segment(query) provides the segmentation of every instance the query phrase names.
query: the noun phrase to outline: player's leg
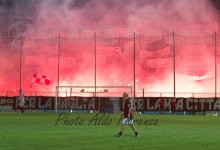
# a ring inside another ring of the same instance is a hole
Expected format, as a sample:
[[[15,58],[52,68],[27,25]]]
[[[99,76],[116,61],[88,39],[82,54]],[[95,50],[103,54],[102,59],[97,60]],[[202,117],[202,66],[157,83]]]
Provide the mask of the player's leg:
[[[164,106],[161,106],[161,114],[165,113],[164,112]]]
[[[121,137],[124,131],[125,126],[128,119],[129,118],[124,118],[121,123],[120,129],[118,134],[114,136]]]
[[[24,114],[24,108],[22,107],[20,107],[21,114]]]
[[[119,135],[122,135],[123,131],[124,133],[125,124],[123,123],[121,123],[120,132],[119,130]]]
[[[22,107],[22,114],[24,114],[24,107]]]
[[[177,114],[176,113],[176,108],[174,107],[173,111],[173,115]]]
[[[135,137],[138,137],[139,135],[137,130],[134,124],[132,124],[134,123],[130,124],[130,126],[134,132],[135,133]]]

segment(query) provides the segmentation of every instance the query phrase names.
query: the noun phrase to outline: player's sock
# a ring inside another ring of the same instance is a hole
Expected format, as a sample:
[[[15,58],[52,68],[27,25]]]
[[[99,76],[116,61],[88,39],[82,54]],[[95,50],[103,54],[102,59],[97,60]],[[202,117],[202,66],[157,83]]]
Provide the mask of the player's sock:
[[[121,137],[122,136],[122,132],[120,132],[116,135],[114,136],[118,137]]]
[[[119,132],[119,136],[122,136],[122,132]]]
[[[135,132],[135,137],[139,137],[139,136],[138,132]]]

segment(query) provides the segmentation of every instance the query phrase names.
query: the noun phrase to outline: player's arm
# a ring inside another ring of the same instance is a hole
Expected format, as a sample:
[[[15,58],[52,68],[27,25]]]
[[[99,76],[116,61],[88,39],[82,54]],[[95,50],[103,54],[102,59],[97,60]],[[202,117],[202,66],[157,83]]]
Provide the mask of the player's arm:
[[[131,111],[131,107],[130,106],[128,113],[128,117],[130,118]]]

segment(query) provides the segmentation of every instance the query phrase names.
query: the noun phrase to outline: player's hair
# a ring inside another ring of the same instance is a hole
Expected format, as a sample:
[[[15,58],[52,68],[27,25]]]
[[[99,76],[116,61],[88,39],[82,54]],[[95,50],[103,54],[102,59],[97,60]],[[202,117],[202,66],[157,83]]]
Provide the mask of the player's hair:
[[[123,97],[128,97],[128,93],[126,92],[124,92],[123,95]]]

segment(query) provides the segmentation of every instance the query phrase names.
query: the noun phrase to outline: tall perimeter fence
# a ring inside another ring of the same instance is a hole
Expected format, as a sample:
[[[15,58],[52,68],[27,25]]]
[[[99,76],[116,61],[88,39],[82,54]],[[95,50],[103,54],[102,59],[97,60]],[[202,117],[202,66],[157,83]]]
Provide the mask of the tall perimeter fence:
[[[26,96],[55,96],[55,86],[62,86],[133,86],[133,97],[219,97],[219,86],[218,82],[219,78],[220,51],[218,46],[219,34],[215,31],[207,33],[159,32],[150,33],[150,32],[143,33],[135,29],[107,29],[100,31],[85,30],[75,31],[70,31],[65,28],[52,29],[43,31],[32,31],[24,33],[12,38],[9,32],[11,40],[10,44],[5,47],[8,51],[2,52],[1,79],[1,83],[0,96],[14,96],[18,95],[18,90],[22,88]],[[60,90],[60,96],[66,96],[71,90]],[[107,92],[106,96],[111,96],[111,91]],[[94,87],[93,92],[99,92]]]

